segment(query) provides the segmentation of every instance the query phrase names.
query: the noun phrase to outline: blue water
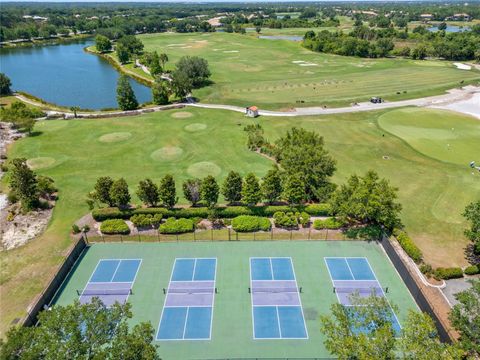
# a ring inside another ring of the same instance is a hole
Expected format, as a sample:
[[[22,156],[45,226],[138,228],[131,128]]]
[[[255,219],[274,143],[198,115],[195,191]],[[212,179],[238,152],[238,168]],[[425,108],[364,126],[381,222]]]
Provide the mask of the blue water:
[[[83,48],[92,45],[91,39],[67,44],[0,50],[0,72],[6,73],[11,80],[13,89],[26,92],[52,103],[64,106],[78,106],[85,109],[117,108],[116,93],[116,85],[120,74],[109,63],[98,56],[84,52]],[[139,103],[151,101],[151,89],[129,78],[131,84]]]
[[[462,27],[450,25],[447,25],[447,27],[445,30],[445,32],[450,33],[463,32],[468,31],[471,29],[468,27]],[[439,31],[437,26],[435,26],[427,28],[430,32],[435,32]]]

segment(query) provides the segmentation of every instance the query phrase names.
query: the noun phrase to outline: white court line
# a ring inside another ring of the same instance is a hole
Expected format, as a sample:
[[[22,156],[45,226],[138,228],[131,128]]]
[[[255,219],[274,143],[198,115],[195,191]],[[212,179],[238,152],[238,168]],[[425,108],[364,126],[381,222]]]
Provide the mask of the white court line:
[[[276,280],[275,279],[273,268],[272,258],[270,256],[269,261],[270,265],[271,275],[272,280]]]
[[[253,295],[252,286],[253,288],[252,279],[252,260],[256,258],[249,257],[249,263],[250,283],[250,289],[251,297],[250,295],[251,301],[251,305],[252,325],[252,329],[253,339],[256,339],[255,332],[255,323],[254,310],[253,299]]]
[[[159,339],[159,335],[161,323],[161,321],[163,317],[164,312],[167,299],[168,296],[166,295],[164,300],[164,304],[163,305],[158,327],[155,339],[157,341],[162,341],[167,339]],[[176,258],[172,267],[170,277],[169,283],[167,289],[167,290],[169,289],[171,280],[173,276],[173,274],[177,260],[177,258]]]
[[[192,280],[192,282],[194,281],[196,266],[197,260],[195,257],[194,264],[192,274],[191,282]]]
[[[281,329],[279,315],[278,306],[275,306],[277,318],[277,324],[279,332],[279,338],[283,338]]]
[[[357,280],[354,275],[352,270],[351,270],[350,266],[346,257],[345,256],[344,260],[349,270],[353,280]]]
[[[214,308],[216,295],[215,292],[216,285],[217,267],[217,258],[215,258],[215,268],[213,284],[213,297],[211,307],[210,324],[209,341],[212,337],[213,321],[213,317],[215,306]]]
[[[112,283],[116,273],[117,273],[118,269],[119,269],[120,265],[122,262],[122,261],[121,259],[118,263],[116,268],[110,280],[111,284]]]
[[[185,319],[183,331],[182,339],[185,339],[185,335],[187,322],[188,321],[189,311],[190,307],[188,305],[187,309]]]

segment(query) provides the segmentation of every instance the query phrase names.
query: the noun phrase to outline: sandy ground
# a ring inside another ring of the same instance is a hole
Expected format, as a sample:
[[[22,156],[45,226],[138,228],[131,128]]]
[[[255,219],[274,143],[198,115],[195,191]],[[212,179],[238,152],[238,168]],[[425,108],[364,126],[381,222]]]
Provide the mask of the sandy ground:
[[[464,100],[459,101],[448,104],[437,106],[432,106],[433,108],[437,108],[450,110],[466,114],[471,115],[479,119],[480,119],[480,92],[477,92],[470,97]]]

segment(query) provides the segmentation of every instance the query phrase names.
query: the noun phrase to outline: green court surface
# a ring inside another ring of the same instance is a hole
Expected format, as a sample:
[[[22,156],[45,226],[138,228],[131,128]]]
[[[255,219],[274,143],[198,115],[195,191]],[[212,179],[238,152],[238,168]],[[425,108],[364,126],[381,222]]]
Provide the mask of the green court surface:
[[[56,304],[67,305],[78,297],[77,290],[84,289],[100,259],[142,259],[128,302],[132,304],[133,317],[132,324],[149,320],[157,332],[165,298],[163,289],[168,287],[175,258],[217,258],[216,281],[217,293],[214,301],[211,340],[200,340],[156,341],[161,359],[193,359],[246,358],[282,358],[291,357],[300,358],[329,357],[328,353],[323,344],[324,338],[320,331],[319,315],[328,314],[332,304],[338,301],[323,257],[366,257],[382,287],[388,287],[387,299],[398,307],[397,315],[401,325],[410,309],[417,309],[414,300],[380,245],[373,242],[347,241],[275,241],[256,242],[155,243],[149,244],[120,243],[116,244],[93,244],[86,252],[65,284],[57,299]],[[250,257],[291,257],[297,283],[302,289],[300,296],[309,339],[254,339],[253,330],[251,294],[247,291],[250,284]]]

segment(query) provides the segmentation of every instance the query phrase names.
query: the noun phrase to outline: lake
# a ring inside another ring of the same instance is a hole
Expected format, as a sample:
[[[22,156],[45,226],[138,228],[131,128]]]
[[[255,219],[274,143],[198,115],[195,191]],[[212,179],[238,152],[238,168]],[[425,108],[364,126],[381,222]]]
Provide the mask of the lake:
[[[463,32],[468,31],[471,29],[468,27],[463,27],[451,25],[447,25],[447,27],[445,30],[445,32],[450,33]],[[428,28],[427,29],[431,32],[435,32],[439,31],[438,27],[437,26],[433,26]]]
[[[12,82],[12,89],[26,92],[51,103],[69,107],[78,106],[83,109],[92,109],[97,110],[107,108],[117,108],[116,93],[116,83],[121,74],[105,60],[93,54],[86,53],[83,48],[94,44],[90,39],[66,44],[10,49],[0,49],[0,72],[6,73]],[[139,103],[151,101],[151,92],[150,88],[132,79],[128,78]]]

